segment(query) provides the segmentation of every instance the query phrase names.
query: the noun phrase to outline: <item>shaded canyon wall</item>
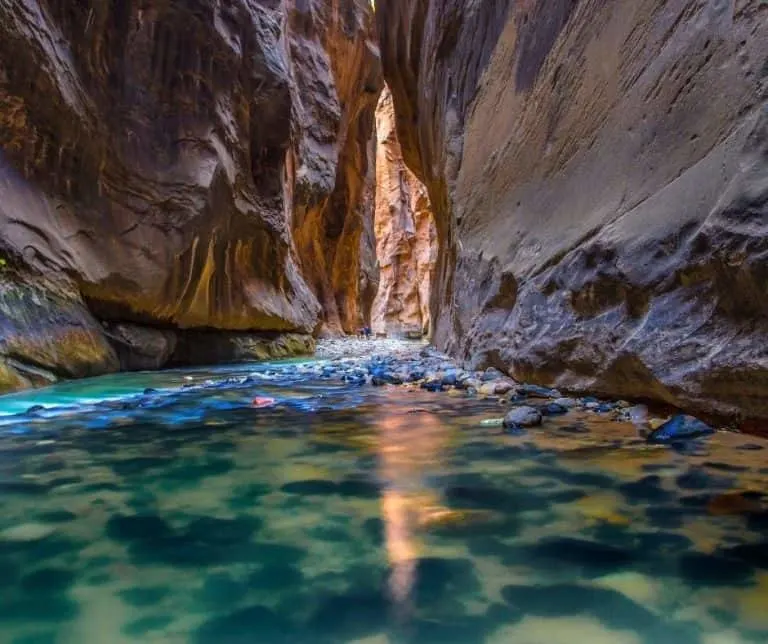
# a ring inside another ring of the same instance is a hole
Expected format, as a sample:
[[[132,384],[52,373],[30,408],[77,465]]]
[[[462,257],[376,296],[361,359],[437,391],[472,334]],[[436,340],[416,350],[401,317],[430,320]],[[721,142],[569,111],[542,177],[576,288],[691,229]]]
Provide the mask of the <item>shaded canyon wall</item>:
[[[427,186],[435,212],[440,247],[432,299],[435,342],[476,366],[496,365],[521,379],[600,394],[657,400],[702,412],[768,419],[768,95],[768,3],[745,0],[529,0],[389,0],[376,8],[385,79],[393,93],[399,137],[406,163]]]
[[[308,351],[323,310],[337,325],[360,316],[361,299],[373,297],[356,270],[351,278],[344,263],[358,264],[362,252],[372,268],[370,237],[361,236],[363,213],[372,206],[362,193],[368,172],[368,140],[381,81],[370,6],[365,0],[251,0],[127,1],[1,0],[0,11],[0,389],[131,368],[158,367],[168,363],[223,360]],[[307,253],[307,238],[317,242],[317,253]]]
[[[428,333],[430,326],[430,310],[429,305],[431,282],[437,256],[436,232],[433,215],[426,188],[413,174],[404,163],[396,132],[394,110],[390,91],[386,87],[381,95],[376,112],[376,158],[375,233],[380,271],[378,292],[373,303],[371,325],[373,332],[397,336],[409,335],[418,336]]]

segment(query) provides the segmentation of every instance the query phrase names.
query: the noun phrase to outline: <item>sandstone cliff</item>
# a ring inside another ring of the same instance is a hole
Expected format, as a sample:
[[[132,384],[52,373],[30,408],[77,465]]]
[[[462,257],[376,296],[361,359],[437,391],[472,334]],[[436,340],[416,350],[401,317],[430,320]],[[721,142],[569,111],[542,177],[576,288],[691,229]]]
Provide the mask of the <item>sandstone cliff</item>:
[[[523,379],[604,394],[648,398],[703,411],[768,419],[768,109],[765,102],[768,49],[768,4],[746,0],[525,0],[391,0],[376,7],[385,78],[392,89],[404,159],[429,188],[441,246],[432,301],[436,343],[473,363],[498,366]]]
[[[369,317],[374,283],[373,239],[366,227],[373,217],[372,176],[369,172],[369,142],[374,125],[374,114],[382,80],[372,10],[367,0],[292,0],[288,14],[289,58],[293,77],[296,81],[292,107],[292,147],[288,157],[287,174],[291,187],[288,203],[302,271],[320,301],[324,333],[354,332]]]
[[[329,286],[343,317],[354,317],[360,296],[357,271],[348,279],[343,262],[357,262],[360,236],[368,134],[380,82],[377,50],[371,44],[372,10],[365,0],[322,2],[263,0],[125,1],[2,0],[0,7],[0,334],[3,382],[11,388],[54,376],[76,376],[196,360],[184,335],[188,329],[225,331],[219,360],[240,356],[238,334],[252,331],[310,333],[316,328],[321,309],[315,291],[326,301]],[[319,241],[322,253],[297,260],[307,238]],[[303,340],[289,345],[312,347]]]
[[[419,335],[428,333],[430,325],[429,294],[437,253],[435,224],[426,188],[405,165],[395,129],[395,117],[391,94],[386,87],[380,97],[376,112],[376,164],[375,233],[380,270],[378,291],[372,308],[371,325],[374,332],[392,335]]]

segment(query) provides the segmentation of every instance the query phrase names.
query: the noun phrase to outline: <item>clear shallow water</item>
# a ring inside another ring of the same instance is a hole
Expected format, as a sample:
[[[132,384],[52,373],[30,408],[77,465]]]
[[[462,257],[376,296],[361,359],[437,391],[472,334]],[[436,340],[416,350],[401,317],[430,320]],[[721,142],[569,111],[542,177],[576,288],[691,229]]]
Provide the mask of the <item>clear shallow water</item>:
[[[634,427],[577,411],[521,436],[510,436],[479,421],[500,415],[497,403],[395,388],[363,388],[308,380],[294,373],[279,378],[201,388],[178,387],[251,371],[246,368],[113,376],[0,399],[0,412],[15,413],[33,404],[73,406],[3,419],[0,443],[0,642],[12,644],[159,642],[201,644],[258,643],[664,644],[768,642],[768,564],[765,441],[723,432],[683,453],[638,442]],[[270,409],[253,409],[254,396],[273,396],[280,404]],[[160,391],[139,396],[147,386]]]

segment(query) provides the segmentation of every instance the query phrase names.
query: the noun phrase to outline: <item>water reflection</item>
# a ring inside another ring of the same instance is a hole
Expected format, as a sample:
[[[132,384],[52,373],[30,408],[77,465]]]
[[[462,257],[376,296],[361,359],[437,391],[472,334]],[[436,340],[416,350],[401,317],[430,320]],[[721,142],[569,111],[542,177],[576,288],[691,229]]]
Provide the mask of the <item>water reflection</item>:
[[[403,413],[387,413],[383,407],[374,420],[379,441],[379,460],[380,476],[384,484],[381,501],[385,532],[385,545],[390,566],[389,588],[398,619],[403,623],[410,615],[412,610],[411,599],[417,560],[425,551],[420,532],[426,518],[440,506],[435,490],[428,488],[427,481],[430,472],[440,468],[444,459],[443,454],[447,441],[447,428],[436,415],[427,412]]]

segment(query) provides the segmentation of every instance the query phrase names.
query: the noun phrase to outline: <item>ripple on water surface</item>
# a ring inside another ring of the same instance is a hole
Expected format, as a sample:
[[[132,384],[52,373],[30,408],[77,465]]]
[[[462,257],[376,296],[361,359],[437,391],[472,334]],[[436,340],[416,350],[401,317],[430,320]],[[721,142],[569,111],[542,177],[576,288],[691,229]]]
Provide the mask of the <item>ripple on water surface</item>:
[[[579,411],[549,418],[542,427],[515,436],[481,420],[499,415],[497,402],[424,392],[313,381],[296,362],[292,367],[268,366],[113,376],[0,399],[4,420],[0,443],[0,641],[12,644],[171,642],[209,644],[250,643],[465,644],[740,644],[768,642],[768,566],[766,481],[761,440],[720,433],[683,452],[638,443],[634,428]],[[256,410],[250,403],[256,396],[276,398],[275,406]]]

